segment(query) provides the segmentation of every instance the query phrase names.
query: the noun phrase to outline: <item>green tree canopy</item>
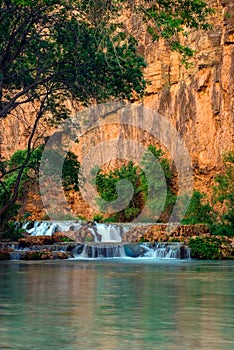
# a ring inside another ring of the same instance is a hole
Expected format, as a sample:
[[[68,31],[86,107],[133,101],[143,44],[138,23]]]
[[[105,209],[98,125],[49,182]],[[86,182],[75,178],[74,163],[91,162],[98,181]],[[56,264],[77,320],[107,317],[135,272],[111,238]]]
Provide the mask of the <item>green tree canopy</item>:
[[[35,140],[35,136],[39,121],[44,117],[55,122],[67,117],[69,113],[66,101],[75,100],[84,105],[103,102],[116,99],[130,99],[142,96],[146,83],[143,77],[144,59],[135,53],[137,44],[134,38],[123,31],[119,22],[117,11],[118,3],[104,1],[99,10],[94,10],[98,3],[91,5],[88,1],[66,0],[15,0],[9,1],[0,1],[0,118],[5,118],[11,115],[16,116],[18,109],[28,103],[35,107],[35,116],[31,126],[31,133],[28,140],[27,155],[17,172],[14,189],[7,197],[6,202],[0,210],[0,216],[17,199],[20,181],[25,167],[30,159]],[[2,180],[0,184],[4,190]]]
[[[28,143],[27,154],[17,172],[14,187],[11,192],[5,195],[6,201],[0,211],[0,219],[5,211],[17,200],[20,183],[25,168],[30,160],[31,154],[34,147],[36,132],[40,119],[45,118],[55,123],[68,116],[69,112],[66,100],[76,101],[84,105],[122,99],[131,101],[143,95],[146,85],[143,75],[143,70],[146,64],[143,58],[137,54],[137,42],[122,21],[124,11],[131,9],[140,19],[144,21],[154,41],[163,36],[168,41],[172,49],[176,49],[183,54],[190,52],[179,43],[178,34],[187,35],[187,28],[209,28],[206,18],[211,11],[203,0],[158,0],[152,1],[146,0],[138,1],[112,0],[0,0],[0,118],[17,117],[19,109],[23,110],[27,102],[34,108],[34,117],[32,121]],[[0,177],[0,185],[4,191],[4,184],[2,180],[6,173],[2,171]],[[0,167],[4,169],[4,163],[1,159]]]

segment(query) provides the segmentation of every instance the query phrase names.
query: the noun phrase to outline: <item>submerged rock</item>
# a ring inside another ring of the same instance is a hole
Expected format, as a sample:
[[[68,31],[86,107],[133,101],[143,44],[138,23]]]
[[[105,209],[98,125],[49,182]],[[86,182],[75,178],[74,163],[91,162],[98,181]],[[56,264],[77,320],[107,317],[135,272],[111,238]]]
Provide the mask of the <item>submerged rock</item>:
[[[147,247],[141,246],[143,245],[135,244],[126,244],[128,245],[124,245],[124,248],[126,256],[134,258],[145,256],[143,255],[148,251]]]

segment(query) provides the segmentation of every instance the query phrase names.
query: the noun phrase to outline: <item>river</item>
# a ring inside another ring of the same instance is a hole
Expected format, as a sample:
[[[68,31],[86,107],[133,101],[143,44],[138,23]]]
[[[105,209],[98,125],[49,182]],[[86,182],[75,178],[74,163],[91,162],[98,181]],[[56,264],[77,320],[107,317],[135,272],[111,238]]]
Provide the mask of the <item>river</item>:
[[[0,262],[0,350],[126,350],[194,350],[202,349],[219,350],[234,349],[234,263],[230,261],[210,262],[209,261],[144,259],[115,259],[22,262]]]

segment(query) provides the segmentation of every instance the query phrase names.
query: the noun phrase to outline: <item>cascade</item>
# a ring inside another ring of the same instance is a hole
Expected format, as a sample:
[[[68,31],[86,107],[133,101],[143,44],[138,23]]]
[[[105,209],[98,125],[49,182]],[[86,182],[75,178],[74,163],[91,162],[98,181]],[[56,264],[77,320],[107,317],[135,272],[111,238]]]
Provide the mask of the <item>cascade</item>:
[[[154,242],[154,247],[148,248],[148,252],[145,253],[145,256],[152,257],[159,259],[164,259],[162,258],[169,259],[191,259],[191,255],[190,248],[189,248],[178,242],[170,243],[156,242],[155,244]]]
[[[32,236],[37,236],[44,235],[51,236],[56,232],[65,232],[70,230],[72,231],[80,229],[82,226],[81,222],[77,221],[38,221],[32,222],[30,221],[26,223],[21,227],[24,229]]]
[[[101,223],[95,223],[93,230],[94,230],[95,234],[101,236],[101,242],[121,242],[124,234],[129,228],[129,225],[128,227],[124,227],[124,225],[105,224]]]
[[[135,226],[128,224],[120,224],[88,223],[80,221],[43,221],[39,222],[28,222],[22,226],[30,235],[35,236],[44,235],[51,236],[56,232],[77,231],[85,229],[93,235],[93,242],[76,240],[78,242],[66,243],[58,243],[53,245],[41,246],[35,246],[28,248],[14,247],[13,251],[11,255],[13,260],[20,260],[21,256],[27,250],[35,250],[46,249],[52,252],[69,252],[69,256],[73,259],[106,258],[137,258],[170,259],[190,259],[190,248],[179,242],[161,242],[147,243],[143,242],[139,243],[122,242],[122,239],[127,231]]]
[[[148,258],[157,260],[158,259],[190,259],[190,248],[180,243],[126,243],[118,242],[108,243],[104,242],[80,243],[70,242],[72,243],[58,243],[53,245],[33,246],[24,248],[19,245],[15,245],[10,254],[11,256],[11,260],[20,260],[24,256],[25,252],[36,251],[40,252],[44,250],[56,253],[57,252],[68,252],[71,259],[93,259],[100,258],[98,259],[109,258]],[[12,249],[13,246],[8,245]]]
[[[85,244],[81,251],[81,247],[77,247],[72,251],[72,255],[76,258],[107,258],[122,257],[126,257],[126,256],[123,244],[105,243],[101,243],[99,244],[95,244],[89,245],[91,244]]]
[[[158,243],[154,244],[150,243],[133,244],[123,243],[95,243],[89,244],[79,245],[72,250],[72,254],[74,258],[82,259],[91,258],[115,258],[117,257],[122,258],[126,257],[133,258],[143,258],[166,259],[191,259],[190,248],[187,247],[180,243]]]
[[[39,221],[31,222],[29,221],[22,226],[23,229],[32,236],[52,236],[55,232],[78,231],[83,227],[87,227],[93,236],[95,242],[121,242],[124,234],[129,228],[129,225],[125,225],[97,223],[96,222],[87,224],[81,221]]]

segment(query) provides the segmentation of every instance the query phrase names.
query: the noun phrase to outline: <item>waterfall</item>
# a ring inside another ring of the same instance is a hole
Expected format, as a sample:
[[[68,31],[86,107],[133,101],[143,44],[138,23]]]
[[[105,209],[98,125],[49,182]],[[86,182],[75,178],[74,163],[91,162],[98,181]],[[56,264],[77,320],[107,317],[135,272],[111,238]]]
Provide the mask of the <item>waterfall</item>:
[[[30,235],[35,236],[43,235],[52,236],[56,232],[76,231],[77,236],[76,237],[77,242],[73,242],[70,246],[60,245],[45,246],[51,251],[60,251],[68,249],[73,259],[104,258],[122,258],[126,257],[131,258],[174,259],[190,259],[190,248],[179,242],[168,242],[138,243],[122,242],[122,238],[129,229],[134,230],[134,226],[127,224],[116,224],[92,223],[88,223],[80,221],[42,221],[38,222],[28,222],[22,226]],[[85,236],[79,235],[79,233],[91,233],[93,237],[93,241],[86,240]],[[13,249],[16,253],[11,254],[13,259],[17,259],[17,249]],[[42,245],[35,248],[38,250],[43,249]],[[141,229],[138,224],[136,228],[137,230]],[[83,240],[79,239],[83,237]]]
[[[171,243],[142,244],[130,243],[132,244],[114,243],[93,243],[91,244],[79,245],[73,249],[72,254],[74,258],[82,259],[93,258],[113,258],[117,257],[122,258],[143,258],[166,259],[191,259],[190,250],[189,248],[180,243]]]
[[[101,242],[120,242],[122,241],[122,237],[121,226],[110,224],[109,225],[105,224],[95,223],[94,230],[100,237],[101,235]]]
[[[23,229],[32,236],[41,236],[45,235],[47,236],[51,236],[56,232],[65,232],[71,230],[71,231],[78,230],[82,227],[82,226],[81,222],[75,221],[39,221],[31,222],[29,221],[22,226]]]
[[[47,251],[55,253],[55,259],[58,252],[69,252],[69,259],[95,259],[116,258],[151,259],[155,260],[166,259],[190,259],[190,248],[180,243],[114,243],[97,242],[87,243],[78,243],[72,242],[70,243],[58,243],[50,245],[35,245],[31,247],[21,247],[20,244],[13,246],[10,244],[5,243],[3,248],[10,248],[10,254],[11,260],[19,260],[24,259],[25,252],[31,252],[29,251],[38,252]]]
[[[91,244],[93,245],[85,244],[83,247],[82,251],[80,251],[80,246],[79,249],[75,248],[72,252],[74,258],[108,258],[121,257],[125,257],[126,255],[125,256],[124,246],[120,244],[102,243],[98,244]]]
[[[145,254],[145,256],[151,257],[159,259],[191,259],[191,255],[190,248],[189,248],[178,242],[179,243],[167,243],[158,242],[154,244],[154,247],[148,248],[148,250]]]
[[[122,225],[113,224],[93,223],[88,225],[81,221],[37,221],[33,222],[27,222],[21,227],[26,230],[26,232],[32,236],[52,236],[56,232],[77,231],[83,227],[86,226],[92,234],[94,238],[95,242],[121,242],[124,234],[129,228],[129,225],[124,226],[124,224]]]

